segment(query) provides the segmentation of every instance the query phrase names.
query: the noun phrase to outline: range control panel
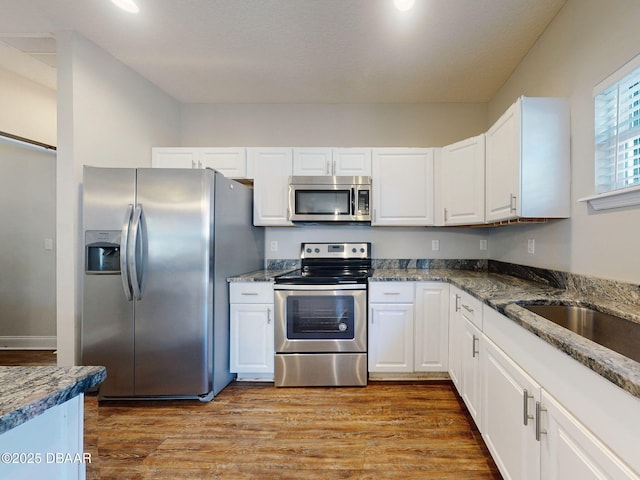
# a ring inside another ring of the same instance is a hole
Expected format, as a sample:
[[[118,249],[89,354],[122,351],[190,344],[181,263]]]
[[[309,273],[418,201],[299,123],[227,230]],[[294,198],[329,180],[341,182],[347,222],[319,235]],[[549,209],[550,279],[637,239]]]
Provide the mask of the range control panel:
[[[301,259],[322,258],[363,259],[371,259],[371,243],[367,242],[353,243],[303,243],[301,246]]]

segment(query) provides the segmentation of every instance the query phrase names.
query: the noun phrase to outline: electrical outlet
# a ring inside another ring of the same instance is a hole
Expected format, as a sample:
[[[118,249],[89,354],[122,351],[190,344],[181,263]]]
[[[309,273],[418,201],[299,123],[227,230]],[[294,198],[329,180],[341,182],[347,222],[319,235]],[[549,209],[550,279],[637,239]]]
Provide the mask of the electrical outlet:
[[[432,251],[436,251],[439,250],[439,240],[432,240],[431,245]]]
[[[44,241],[44,248],[46,251],[50,251],[53,250],[53,239],[49,238],[45,238]]]
[[[486,251],[487,249],[487,240],[485,239],[481,239],[480,242],[480,250],[482,251]]]
[[[527,250],[528,254],[532,254],[532,256],[535,252],[535,239],[528,239],[527,244]]]
[[[271,241],[270,244],[270,250],[273,252],[277,252],[278,250],[278,241]]]

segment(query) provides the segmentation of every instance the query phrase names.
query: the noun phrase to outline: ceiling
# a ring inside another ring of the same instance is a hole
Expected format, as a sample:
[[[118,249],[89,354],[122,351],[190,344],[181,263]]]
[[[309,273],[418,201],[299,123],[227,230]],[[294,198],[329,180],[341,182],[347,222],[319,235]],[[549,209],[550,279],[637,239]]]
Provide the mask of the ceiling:
[[[488,102],[504,83],[567,0],[417,0],[412,11],[397,12],[391,0],[137,0],[141,13],[129,14],[116,8],[109,0],[0,0],[0,66],[55,89],[55,31],[74,29],[180,101],[187,103],[377,103]]]

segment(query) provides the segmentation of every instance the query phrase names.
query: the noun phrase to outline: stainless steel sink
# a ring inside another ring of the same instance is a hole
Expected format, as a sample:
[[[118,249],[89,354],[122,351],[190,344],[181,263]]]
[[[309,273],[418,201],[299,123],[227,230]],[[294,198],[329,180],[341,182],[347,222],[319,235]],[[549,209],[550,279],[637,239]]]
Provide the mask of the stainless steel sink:
[[[640,362],[640,324],[612,315],[584,307],[568,305],[521,305],[526,309],[571,331],[634,360]]]

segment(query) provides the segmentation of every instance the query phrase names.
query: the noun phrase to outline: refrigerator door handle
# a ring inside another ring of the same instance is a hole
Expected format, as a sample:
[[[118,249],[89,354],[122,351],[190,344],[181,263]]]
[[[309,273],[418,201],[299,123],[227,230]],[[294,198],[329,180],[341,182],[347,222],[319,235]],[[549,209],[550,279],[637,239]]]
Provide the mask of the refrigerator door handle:
[[[134,298],[137,300],[142,300],[142,290],[141,281],[138,270],[138,253],[141,253],[142,261],[144,258],[144,254],[137,249],[138,241],[138,236],[143,237],[141,234],[141,223],[143,210],[141,204],[138,204],[135,209],[131,226],[132,231],[131,236],[131,246],[128,258],[128,268],[130,273],[131,283]]]
[[[120,259],[121,280],[125,295],[128,301],[132,301],[133,298],[132,293],[128,264],[129,244],[129,237],[132,214],[133,214],[133,205],[129,204],[127,207],[121,232]]]

